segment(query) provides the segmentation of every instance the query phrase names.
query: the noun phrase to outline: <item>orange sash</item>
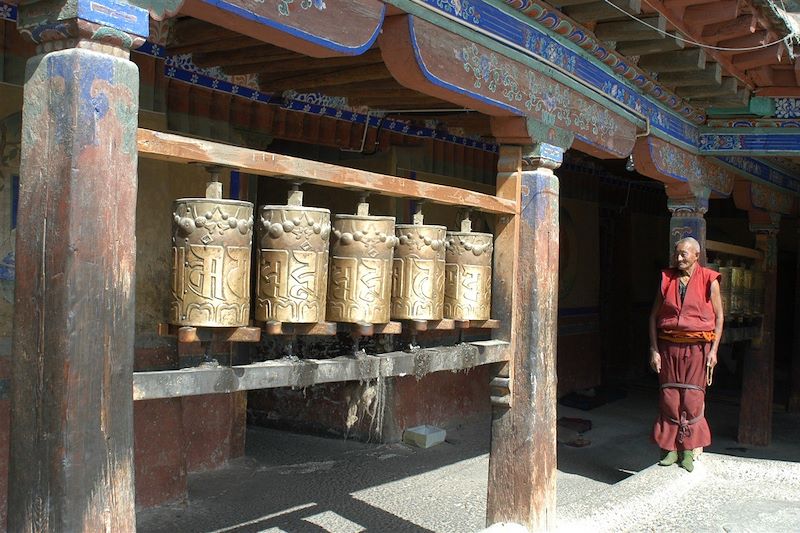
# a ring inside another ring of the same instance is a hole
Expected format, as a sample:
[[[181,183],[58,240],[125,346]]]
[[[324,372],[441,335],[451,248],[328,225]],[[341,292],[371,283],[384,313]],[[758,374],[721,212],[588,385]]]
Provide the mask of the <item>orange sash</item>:
[[[711,342],[715,340],[716,336],[714,331],[703,331],[695,332],[671,330],[660,330],[658,336],[659,339],[675,343],[686,343]]]

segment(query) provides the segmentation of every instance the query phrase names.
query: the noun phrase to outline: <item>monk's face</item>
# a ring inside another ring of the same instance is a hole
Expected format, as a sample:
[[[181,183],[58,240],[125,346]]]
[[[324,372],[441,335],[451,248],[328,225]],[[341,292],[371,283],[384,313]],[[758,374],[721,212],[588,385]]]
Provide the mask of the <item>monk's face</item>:
[[[699,253],[694,248],[691,243],[686,242],[677,245],[675,249],[675,261],[677,268],[683,271],[691,271],[693,267],[697,262],[699,257]]]

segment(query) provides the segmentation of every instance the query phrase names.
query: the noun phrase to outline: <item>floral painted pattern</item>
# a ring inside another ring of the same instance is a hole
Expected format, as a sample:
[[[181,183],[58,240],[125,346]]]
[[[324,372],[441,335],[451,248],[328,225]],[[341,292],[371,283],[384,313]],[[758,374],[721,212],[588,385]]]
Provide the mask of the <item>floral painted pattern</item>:
[[[469,0],[436,0],[436,6],[445,12],[456,16],[468,22],[475,24],[480,23],[480,13]]]
[[[619,130],[618,122],[614,118],[614,114],[605,108],[578,95],[566,87],[531,69],[526,69],[523,76],[516,64],[502,60],[494,53],[483,53],[474,43],[454,51],[456,58],[461,61],[465,71],[472,73],[474,89],[481,89],[500,96],[506,102],[517,109],[538,113],[544,123],[550,126],[560,126],[568,129],[573,128],[593,136],[607,139],[614,136]]]
[[[781,192],[773,188],[754,183],[750,183],[751,193],[751,200],[753,205],[759,208],[774,212],[787,214],[791,213],[794,203],[794,197],[789,194]]]
[[[657,168],[661,173],[692,184],[704,186],[728,196],[732,191],[734,182],[732,173],[710,162],[705,158],[693,154],[674,145],[658,140],[650,139],[649,143],[651,156]]]
[[[796,98],[776,98],[775,101],[776,117],[784,119],[791,118],[800,118],[800,99]]]
[[[295,5],[299,7],[300,9],[305,11],[313,7],[318,10],[321,11],[325,10],[327,6],[324,0],[302,0],[298,3],[295,3],[295,0],[278,0],[277,7],[279,14],[283,16],[290,16],[292,10],[291,6]],[[255,0],[262,2],[265,0]]]

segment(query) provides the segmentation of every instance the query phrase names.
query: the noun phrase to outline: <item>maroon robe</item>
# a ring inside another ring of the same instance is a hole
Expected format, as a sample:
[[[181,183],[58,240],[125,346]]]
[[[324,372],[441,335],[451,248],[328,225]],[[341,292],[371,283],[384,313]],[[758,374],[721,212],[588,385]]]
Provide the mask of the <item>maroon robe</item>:
[[[659,415],[653,427],[653,439],[662,449],[683,451],[710,445],[711,441],[710,429],[704,415],[706,379],[706,355],[711,347],[711,342],[679,343],[658,339],[658,347],[661,358]],[[662,272],[661,290],[664,301],[657,315],[656,325],[659,330],[684,331],[714,331],[715,316],[711,299],[711,283],[719,278],[719,273],[698,265],[687,285],[685,297],[682,303],[678,290],[680,272],[676,269],[668,269]]]

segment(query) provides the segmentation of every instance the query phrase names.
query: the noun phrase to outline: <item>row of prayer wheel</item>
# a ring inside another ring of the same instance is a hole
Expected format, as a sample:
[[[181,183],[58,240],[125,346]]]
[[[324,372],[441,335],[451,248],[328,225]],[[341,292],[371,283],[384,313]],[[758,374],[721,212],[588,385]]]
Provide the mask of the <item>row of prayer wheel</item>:
[[[355,215],[339,214],[332,219],[329,209],[302,206],[302,193],[296,186],[290,191],[287,205],[266,205],[259,208],[255,320],[263,322],[314,323],[327,321],[360,324],[380,324],[395,320],[488,320],[490,315],[493,234],[472,232],[467,218],[460,232],[449,232],[445,226],[425,225],[420,211],[414,217],[414,224],[395,224],[395,217],[369,215],[369,205],[362,200]],[[178,199],[174,203],[172,300],[169,323],[182,326],[209,327],[230,327],[247,326],[250,318],[250,261],[254,222],[253,203],[222,199],[220,182],[210,182],[205,198]]]
[[[730,260],[725,266],[713,263],[708,266],[720,273],[720,289],[724,312],[726,316],[751,316],[763,314],[764,278],[763,272],[742,266],[734,266]]]

